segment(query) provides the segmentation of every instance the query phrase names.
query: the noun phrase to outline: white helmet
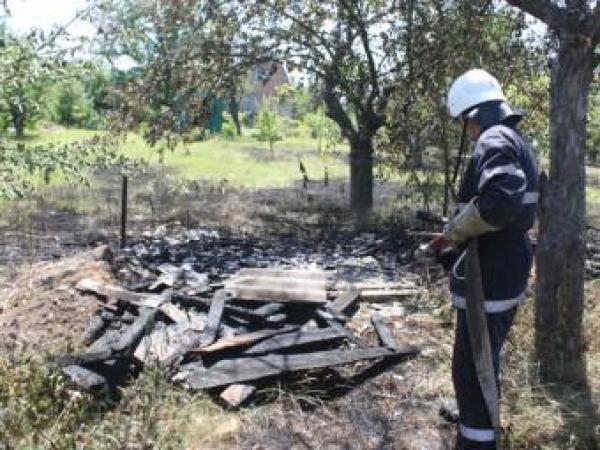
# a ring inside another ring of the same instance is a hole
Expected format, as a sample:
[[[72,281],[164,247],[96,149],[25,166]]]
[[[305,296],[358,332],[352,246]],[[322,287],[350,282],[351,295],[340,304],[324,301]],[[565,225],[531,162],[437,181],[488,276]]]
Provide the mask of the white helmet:
[[[448,93],[447,104],[450,113],[452,117],[457,118],[466,111],[475,106],[488,101],[507,101],[500,85],[496,78],[483,69],[472,69],[457,78],[452,84]]]

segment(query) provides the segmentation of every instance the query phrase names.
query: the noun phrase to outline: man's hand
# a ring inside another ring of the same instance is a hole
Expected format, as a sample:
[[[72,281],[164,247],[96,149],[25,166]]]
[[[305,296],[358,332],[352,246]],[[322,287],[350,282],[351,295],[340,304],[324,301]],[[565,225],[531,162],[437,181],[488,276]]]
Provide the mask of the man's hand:
[[[427,243],[422,245],[415,251],[415,255],[416,259],[421,260],[434,257],[438,254],[443,250],[451,245],[451,241],[447,239],[445,235],[439,234],[433,239]]]

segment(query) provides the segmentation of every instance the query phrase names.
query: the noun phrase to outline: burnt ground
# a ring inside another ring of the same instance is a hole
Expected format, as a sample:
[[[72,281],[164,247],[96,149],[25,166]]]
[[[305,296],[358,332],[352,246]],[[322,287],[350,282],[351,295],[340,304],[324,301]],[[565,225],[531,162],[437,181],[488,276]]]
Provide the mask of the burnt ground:
[[[446,341],[451,333],[451,324],[442,320],[432,320],[410,319],[410,314],[402,317],[393,317],[394,335],[398,342],[420,343],[426,347],[423,354],[414,359],[373,365],[365,364],[311,374],[304,379],[282,387],[284,400],[273,405],[275,413],[262,423],[252,424],[237,444],[242,448],[265,449],[282,449],[286,448],[307,449],[451,449],[455,430],[438,416],[439,403],[449,395],[449,373],[440,372],[440,358],[449,358],[450,350],[447,345],[440,346],[440,341]],[[363,336],[366,341],[375,340],[371,330],[367,328]],[[355,322],[366,328],[359,317]]]
[[[439,340],[451,335],[451,312],[441,305],[440,298],[428,295],[386,304],[363,304],[350,325],[366,343],[375,344],[376,337],[368,319],[374,309],[380,310],[392,325],[398,343],[422,344],[427,347],[421,356],[384,367],[362,363],[354,366],[309,373],[267,382],[254,402],[256,406],[267,406],[272,413],[250,422],[229,443],[241,448],[449,448],[452,432],[438,417],[439,384],[444,385],[445,395],[450,395],[447,372],[444,379],[432,379],[430,375],[440,373],[439,357],[448,358],[449,346],[439,346]],[[2,296],[0,302],[0,337],[4,351],[39,353],[62,351],[79,347],[85,325],[98,306],[96,297],[79,295],[72,287],[80,279],[88,276],[105,282],[119,277],[109,262],[88,251],[100,243],[108,244],[118,257],[118,192],[75,190],[60,190],[33,200],[13,204],[4,216],[2,239]],[[273,261],[284,256],[290,260],[290,248],[296,245],[300,253],[318,255],[325,245],[334,248],[337,241],[352,246],[352,240],[369,230],[368,239],[398,236],[408,239],[398,219],[379,217],[372,223],[356,229],[347,210],[339,205],[346,201],[342,189],[330,187],[339,195],[325,198],[326,193],[300,189],[242,192],[217,186],[196,184],[177,191],[135,188],[131,194],[129,233],[132,241],[148,232],[161,234],[202,225],[207,229],[218,229],[256,239],[261,250],[258,257]],[[389,257],[367,257],[370,264],[389,264]],[[430,276],[424,272],[423,283],[431,282]],[[106,185],[117,184],[114,177]]]
[[[361,448],[440,449],[452,447],[453,427],[443,422],[436,413],[441,401],[452,396],[450,373],[453,314],[446,298],[444,278],[436,267],[414,265],[405,260],[397,274],[404,272],[418,277],[422,291],[420,295],[381,304],[363,303],[350,325],[365,343],[374,343],[376,337],[368,319],[373,310],[379,310],[392,326],[397,342],[422,345],[425,349],[418,357],[387,366],[360,364],[271,380],[262,385],[258,396],[246,409],[259,408],[268,412],[255,415],[216,445],[210,447],[260,449],[283,448],[348,449]],[[3,216],[0,291],[0,351],[33,353],[61,351],[79,346],[85,324],[98,306],[96,298],[77,294],[72,287],[80,278],[89,277],[104,281],[115,279],[114,266],[98,255],[85,252],[99,243],[107,243],[118,254],[118,209],[114,190],[90,194],[82,188],[12,205]],[[242,192],[213,185],[196,184],[176,190],[144,189],[139,185],[132,193],[130,233],[133,240],[146,232],[162,234],[189,228],[218,229],[256,239],[263,255],[273,260],[279,259],[278,248],[288,255],[290,246],[296,245],[304,252],[320,254],[324,242],[333,246],[339,241],[349,245],[366,231],[373,232],[375,238],[403,235],[410,221],[382,215],[359,231],[352,223],[350,214],[342,207],[344,196],[324,198],[321,192],[310,193],[300,189]],[[531,410],[510,408],[515,420],[509,419],[504,423],[512,432],[509,448],[567,448],[555,444],[564,431],[564,420],[557,421],[553,430],[528,428],[533,438],[528,441],[518,435],[520,422],[532,421]],[[510,378],[506,398],[513,399],[525,393],[522,380]],[[514,339],[508,345],[512,365],[522,364],[522,353]],[[390,259],[381,254],[373,257],[377,264],[388,265]],[[526,314],[517,319],[529,331],[531,317]],[[209,448],[192,440],[186,448]],[[536,397],[533,407],[539,407],[540,399]],[[574,448],[594,448],[575,444]],[[137,448],[123,443],[124,448]],[[530,441],[536,445],[522,445]]]

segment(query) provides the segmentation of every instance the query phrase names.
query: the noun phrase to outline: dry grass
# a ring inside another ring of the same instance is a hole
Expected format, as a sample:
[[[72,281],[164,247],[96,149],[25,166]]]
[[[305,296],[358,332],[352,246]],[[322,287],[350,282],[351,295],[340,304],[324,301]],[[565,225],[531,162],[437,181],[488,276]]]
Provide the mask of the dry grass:
[[[106,247],[99,247],[97,251],[85,252],[53,262],[40,262],[28,267],[23,267],[16,277],[0,284],[0,352],[4,350],[17,350],[31,354],[37,354],[41,351],[63,350],[81,345],[84,328],[99,305],[99,300],[95,296],[82,295],[74,290],[73,286],[84,277],[107,282],[112,280],[111,268],[108,262],[102,259]]]
[[[588,346],[586,356],[588,385],[581,388],[567,385],[544,385],[539,382],[534,355],[534,307],[532,299],[520,312],[506,347],[505,369],[503,377],[503,413],[508,431],[506,435],[508,448],[523,449],[537,448],[542,449],[594,449],[600,447],[600,430],[596,415],[600,397],[600,336],[597,331],[600,320],[600,284],[597,280],[587,283],[586,290],[585,328]]]

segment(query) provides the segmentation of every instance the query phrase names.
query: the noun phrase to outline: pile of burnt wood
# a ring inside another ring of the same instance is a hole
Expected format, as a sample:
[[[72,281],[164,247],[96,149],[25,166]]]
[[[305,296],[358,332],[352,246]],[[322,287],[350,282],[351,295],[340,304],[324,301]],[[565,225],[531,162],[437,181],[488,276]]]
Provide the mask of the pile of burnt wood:
[[[368,281],[350,282],[339,276],[339,271],[310,268],[242,268],[211,281],[211,274],[196,272],[197,265],[186,255],[187,260],[154,253],[147,242],[142,252],[131,251],[115,263],[127,275],[120,284],[109,284],[85,278],[76,285],[77,290],[98,296],[104,303],[91,321],[85,335],[87,349],[81,353],[62,355],[57,358],[65,373],[80,389],[93,390],[119,384],[151,363],[163,366],[175,382],[191,390],[224,389],[220,396],[231,405],[237,406],[252,394],[255,381],[279,376],[291,372],[342,365],[364,360],[389,359],[393,362],[418,353],[420,348],[395,341],[390,329],[381,317],[373,315],[372,323],[379,339],[379,346],[367,345],[346,326],[361,299],[388,298],[418,294],[414,281]],[[166,260],[171,262],[153,265],[150,261]],[[178,248],[175,242],[170,242],[171,250]],[[131,277],[137,270],[139,277]]]

